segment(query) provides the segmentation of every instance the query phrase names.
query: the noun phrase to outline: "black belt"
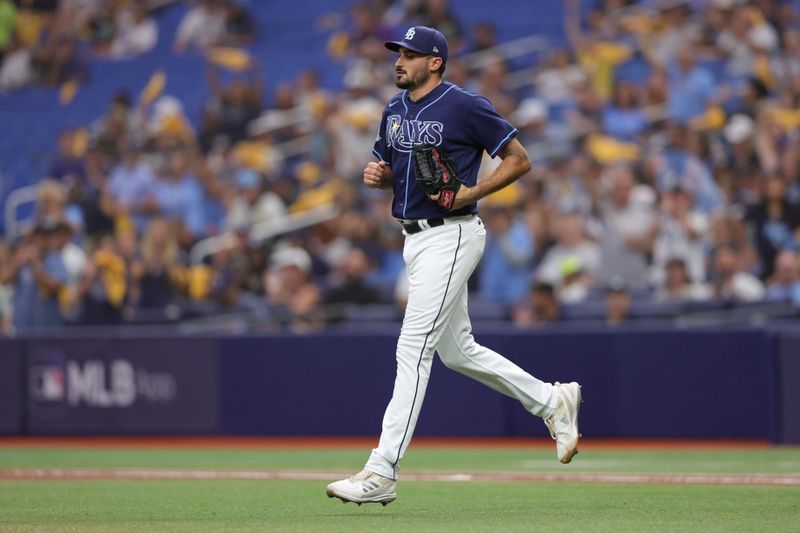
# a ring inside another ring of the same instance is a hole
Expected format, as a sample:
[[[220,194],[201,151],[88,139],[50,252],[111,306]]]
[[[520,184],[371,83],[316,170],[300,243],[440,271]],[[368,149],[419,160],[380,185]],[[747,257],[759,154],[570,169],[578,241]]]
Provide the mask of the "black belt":
[[[445,219],[440,217],[435,218],[430,218],[426,220],[416,221],[400,221],[401,225],[407,234],[414,234],[422,231],[427,228],[420,224],[421,221],[427,224],[427,227],[436,227],[441,226],[445,224]]]

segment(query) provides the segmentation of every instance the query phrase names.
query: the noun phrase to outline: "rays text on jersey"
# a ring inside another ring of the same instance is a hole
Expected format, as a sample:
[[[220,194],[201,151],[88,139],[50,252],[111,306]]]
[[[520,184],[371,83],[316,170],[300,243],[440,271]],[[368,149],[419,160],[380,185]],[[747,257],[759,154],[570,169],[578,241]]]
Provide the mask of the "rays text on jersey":
[[[435,121],[402,120],[400,115],[392,115],[387,118],[385,136],[391,146],[396,150],[404,152],[409,152],[413,146],[422,143],[432,144],[438,147],[442,142],[442,135],[444,126],[441,122]]]

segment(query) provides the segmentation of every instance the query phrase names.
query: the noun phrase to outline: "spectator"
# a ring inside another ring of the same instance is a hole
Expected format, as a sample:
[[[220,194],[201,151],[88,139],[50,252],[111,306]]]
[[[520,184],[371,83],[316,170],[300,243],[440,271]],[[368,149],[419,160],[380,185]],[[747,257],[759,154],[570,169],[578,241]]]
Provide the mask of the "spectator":
[[[158,27],[154,20],[149,17],[146,7],[138,2],[132,2],[126,6],[117,14],[115,34],[110,46],[110,57],[120,59],[125,58],[130,59],[151,51],[158,42]]]
[[[152,189],[152,201],[158,213],[166,219],[177,223],[179,243],[185,247],[200,238],[206,235],[206,223],[204,211],[204,194],[203,189],[191,167],[190,155],[178,150],[171,155],[165,168],[157,174],[157,178]]]
[[[710,231],[709,217],[693,208],[693,199],[690,192],[679,186],[662,195],[658,230],[653,247],[652,272],[652,280],[655,285],[660,285],[664,280],[667,265],[672,258],[679,257],[683,260],[691,281],[697,283],[706,279],[706,256],[709,245],[708,238]]]
[[[794,244],[794,232],[800,225],[800,206],[789,203],[785,196],[786,190],[784,181],[777,177],[766,178],[763,197],[759,204],[753,207],[746,216],[752,228],[761,266],[760,270],[762,279],[766,279],[772,275],[777,256],[781,250]]]
[[[784,250],[777,254],[775,261],[774,272],[767,283],[765,299],[771,301],[789,301],[796,307],[800,308],[800,260],[796,252],[789,250]]]
[[[248,134],[247,125],[259,116],[262,106],[261,98],[264,88],[263,72],[256,62],[252,61],[248,71],[248,79],[240,78],[234,80],[225,86],[221,83],[218,68],[210,63],[206,64],[208,83],[212,93],[212,99],[207,105],[206,111],[215,117],[217,122],[216,134],[224,137],[229,145],[233,145],[246,138]]]
[[[489,22],[478,22],[473,26],[471,39],[469,45],[469,52],[472,53],[488,50],[498,45],[495,25]]]
[[[123,319],[123,309],[128,293],[128,269],[125,261],[119,252],[113,235],[105,234],[99,239],[97,248],[88,260],[77,288],[77,297],[82,303],[81,323],[87,325],[112,325],[121,323]]]
[[[175,52],[183,52],[190,48],[204,49],[213,45],[225,35],[226,27],[226,15],[224,7],[219,0],[197,0],[194,4],[186,13],[179,24],[173,46]]]
[[[619,81],[614,86],[611,102],[603,109],[602,123],[603,131],[611,136],[624,141],[635,141],[639,135],[645,131],[648,125],[648,120],[637,100],[636,89],[631,82]]]
[[[361,176],[364,161],[372,157],[371,152],[376,130],[380,122],[382,110],[382,106],[372,93],[368,79],[358,76],[351,76],[344,79],[347,91],[346,96],[337,113],[333,114],[326,122],[325,127],[330,137],[334,159],[334,167],[337,174],[347,179],[355,179]]]
[[[690,277],[684,259],[677,257],[673,257],[666,261],[663,283],[658,289],[655,295],[656,301],[702,301],[709,300],[712,295],[710,288],[702,282],[695,282]]]
[[[375,39],[383,41],[390,37],[388,30],[382,22],[376,7],[368,2],[356,2],[350,8],[350,18],[352,22],[352,26],[348,36],[350,42],[353,47],[353,52],[358,52],[358,48],[366,42]]]
[[[601,242],[602,252],[601,278],[606,282],[616,276],[626,279],[631,287],[640,288],[646,285],[648,277],[648,257],[652,254],[655,237],[658,231],[658,222],[653,204],[655,194],[648,186],[636,184],[632,173],[628,168],[617,166],[609,169],[604,177],[608,190],[601,208],[603,221],[603,230]]]
[[[59,134],[57,155],[52,162],[48,173],[50,178],[60,181],[64,185],[68,199],[73,199],[78,196],[79,192],[83,186],[86,178],[86,171],[84,159],[81,155],[76,139],[80,133],[70,129],[65,129]]]
[[[76,26],[82,28],[82,32],[94,52],[101,56],[106,55],[117,30],[116,21],[116,13],[120,10],[121,6],[118,2],[104,2],[96,2],[95,5],[83,10],[80,17],[75,17]]]
[[[761,281],[755,276],[742,270],[740,265],[741,259],[737,250],[731,246],[723,244],[717,247],[713,254],[713,268],[711,275],[715,297],[724,300],[731,300],[735,302],[751,302],[761,300],[764,296],[765,290]]]
[[[242,47],[250,45],[256,37],[256,30],[254,22],[251,16],[242,4],[241,0],[223,0],[224,22],[224,35],[218,40],[216,44],[227,46]]]
[[[130,95],[124,90],[118,90],[114,95],[106,113],[90,126],[90,146],[96,149],[106,157],[115,161],[123,156],[119,150],[126,145],[142,145],[144,141],[144,128],[142,123],[141,109],[132,109]]]
[[[329,304],[352,304],[363,305],[380,303],[382,299],[378,291],[368,283],[368,275],[374,267],[367,254],[363,249],[357,247],[350,250],[343,261],[338,271],[334,271],[332,287],[326,295],[325,302]]]
[[[680,187],[690,193],[694,200],[696,208],[707,215],[713,215],[723,206],[723,200],[722,193],[707,165],[701,158],[691,152],[689,140],[697,135],[689,129],[677,123],[671,122],[666,125],[667,146],[659,153],[651,155],[645,163],[645,171],[648,182],[654,183],[658,190],[662,194],[675,188]]]
[[[91,148],[84,158],[86,173],[86,178],[80,188],[71,190],[75,202],[82,211],[85,225],[84,230],[85,236],[91,239],[99,234],[112,231],[114,227],[112,208],[106,191],[108,184],[108,171],[105,160],[96,148]]]
[[[505,115],[509,115],[513,112],[516,105],[516,99],[513,93],[507,88],[508,84],[508,67],[504,61],[497,59],[483,65],[478,74],[478,83],[477,92],[483,95],[491,101],[499,112]]]
[[[318,286],[310,279],[311,259],[306,251],[298,247],[285,247],[274,252],[270,260],[271,266],[264,274],[264,280],[267,302],[271,309],[274,316],[278,318],[281,323],[288,325],[291,330],[301,332],[320,327],[323,322],[323,317],[318,307],[321,301],[322,294]]]
[[[111,215],[118,219],[118,223],[132,225],[136,232],[142,234],[147,224],[148,216],[153,207],[150,199],[155,187],[156,177],[149,163],[141,159],[139,146],[131,144],[120,146],[121,156],[121,162],[112,169],[105,192],[105,198]]]
[[[88,76],[88,68],[80,53],[77,40],[68,36],[59,36],[50,41],[46,42],[34,51],[33,62],[34,68],[37,73],[39,82],[46,86],[58,86],[71,81],[79,83],[85,81]]]
[[[500,303],[508,305],[516,303],[525,297],[526,290],[532,271],[532,263],[535,250],[534,245],[534,237],[525,223],[517,216],[513,205],[490,205],[482,209],[483,219],[487,227],[489,236],[480,270],[480,296],[483,301]]]
[[[232,195],[228,197],[226,213],[223,227],[229,230],[248,231],[253,225],[260,224],[286,216],[287,212],[286,206],[278,195],[273,192],[263,188],[262,177],[257,171],[241,167],[235,174],[235,184],[236,188]]]
[[[535,87],[537,96],[549,105],[562,106],[568,104],[572,101],[573,90],[586,81],[586,76],[582,69],[574,62],[568,49],[557,48],[551,52],[549,57],[540,70],[534,77],[533,86]]]
[[[694,118],[703,114],[706,110],[714,95],[714,79],[710,72],[702,67],[696,65],[695,56],[691,46],[687,44],[678,51],[675,61],[667,66],[669,89],[668,116],[673,120],[681,124],[686,124]]]
[[[653,54],[662,65],[669,62],[670,58],[675,57],[686,44],[697,40],[700,34],[700,28],[696,22],[691,16],[690,6],[685,2],[668,1],[659,3],[660,16],[655,25],[655,35],[647,35]]]
[[[133,303],[140,309],[155,309],[166,311],[168,307],[177,304],[179,294],[181,267],[179,261],[179,250],[178,241],[173,228],[165,218],[156,217],[151,220],[147,226],[141,241],[141,256],[133,260],[131,264],[131,286]]]
[[[607,308],[606,321],[609,326],[616,327],[626,322],[630,319],[631,305],[631,296],[625,280],[620,277],[614,277],[609,282],[607,286],[606,298]]]
[[[555,286],[560,282],[561,274],[560,268],[563,260],[569,257],[577,258],[586,274],[594,280],[600,272],[601,258],[600,249],[598,245],[587,238],[584,232],[582,219],[577,213],[565,213],[558,216],[555,226],[556,243],[547,251],[539,265],[536,274],[536,280]]]
[[[518,138],[528,152],[532,160],[544,165],[555,159],[565,159],[574,153],[575,146],[573,141],[577,134],[569,124],[550,120],[548,107],[542,100],[533,98],[522,100],[518,107],[510,116],[515,126],[520,130]]]
[[[35,81],[35,73],[32,64],[32,52],[19,41],[18,37],[12,35],[2,54],[2,63],[0,66],[0,92],[10,90],[22,89]]]
[[[568,304],[573,304],[582,302],[588,297],[593,281],[585,272],[579,258],[574,256],[567,256],[562,259],[560,266],[560,273],[561,277],[557,293],[558,299],[561,303]]]
[[[515,325],[522,328],[542,326],[552,324],[560,321],[563,319],[560,305],[557,299],[554,286],[545,282],[537,282],[530,288],[528,302],[515,306],[512,310],[512,319]]]
[[[48,226],[52,226],[58,221],[66,218],[67,195],[66,190],[62,184],[54,180],[47,179],[39,182],[37,189],[37,197],[34,218],[36,224],[43,224]]]
[[[11,260],[3,265],[0,275],[0,284],[13,283],[14,305],[13,313],[14,329],[17,334],[41,331],[47,328],[55,328],[63,325],[63,321],[59,308],[59,298],[68,278],[68,272],[59,251],[54,249],[52,237],[52,225],[38,224],[29,236],[20,243],[15,251]]]
[[[580,0],[566,0],[565,5],[565,31],[569,43],[577,57],[578,62],[587,76],[585,87],[588,93],[596,94],[600,99],[607,99],[610,95],[615,73],[616,67],[629,59],[632,53],[631,47],[619,38],[616,27],[612,24],[602,27],[607,18],[603,12],[596,11],[589,22],[597,22],[596,26],[585,33],[581,26],[581,17]]]
[[[747,115],[741,113],[731,116],[722,132],[728,148],[727,164],[735,170],[744,173],[760,171],[764,162],[760,160],[759,155],[755,148],[756,132],[754,119]]]
[[[87,255],[83,248],[72,241],[73,227],[64,220],[54,221],[51,230],[51,245],[54,252],[59,253],[67,273],[62,292],[60,296],[61,312],[65,319],[76,320],[79,311],[78,283],[87,263]]]
[[[750,6],[738,6],[733,10],[727,26],[718,37],[716,45],[727,57],[726,71],[733,78],[743,78],[754,72],[758,49],[773,50],[778,44],[778,36],[774,29],[760,14],[756,15],[758,10]]]
[[[461,42],[463,35],[461,25],[457,18],[452,11],[449,4],[449,0],[422,0],[419,5],[418,22],[424,26],[433,27],[442,32],[447,39],[451,51],[458,50],[461,46]]]

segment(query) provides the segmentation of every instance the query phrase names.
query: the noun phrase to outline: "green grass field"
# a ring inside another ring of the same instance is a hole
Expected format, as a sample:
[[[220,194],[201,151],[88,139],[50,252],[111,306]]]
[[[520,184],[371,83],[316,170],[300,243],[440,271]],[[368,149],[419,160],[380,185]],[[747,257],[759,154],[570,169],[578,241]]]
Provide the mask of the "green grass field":
[[[326,480],[310,481],[205,479],[199,480],[104,479],[82,480],[20,480],[2,476],[11,469],[142,469],[171,470],[356,472],[366,458],[368,448],[327,448],[223,447],[219,448],[47,447],[3,446],[0,439],[0,531],[486,531],[771,531],[800,531],[800,486],[545,482],[458,482],[400,481],[397,501],[388,506],[343,504],[325,496]],[[800,478],[800,448],[617,449],[586,444],[571,466],[558,465],[551,449],[542,447],[411,447],[403,466],[405,472],[612,474],[767,475]]]

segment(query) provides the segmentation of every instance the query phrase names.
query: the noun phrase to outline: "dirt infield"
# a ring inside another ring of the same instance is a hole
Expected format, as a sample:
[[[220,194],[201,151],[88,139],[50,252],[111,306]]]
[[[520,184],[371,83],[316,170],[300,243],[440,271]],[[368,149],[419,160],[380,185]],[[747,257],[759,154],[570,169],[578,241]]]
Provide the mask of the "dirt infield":
[[[559,483],[647,484],[735,485],[800,486],[800,476],[752,475],[681,475],[659,474],[545,474],[527,473],[523,474],[507,473],[452,473],[412,472],[403,474],[402,481],[470,482]],[[324,482],[342,478],[348,474],[341,472],[288,471],[250,471],[123,469],[0,469],[0,480],[300,480]]]
[[[64,447],[97,448],[196,448],[200,449],[229,448],[372,448],[376,443],[377,437],[139,437],[6,437],[0,436],[0,447]],[[599,439],[583,438],[580,449],[692,450],[709,449],[763,449],[770,446],[767,441],[757,440],[677,440],[655,439]],[[549,448],[553,446],[552,439],[520,438],[414,437],[413,448],[483,447],[514,448]]]

